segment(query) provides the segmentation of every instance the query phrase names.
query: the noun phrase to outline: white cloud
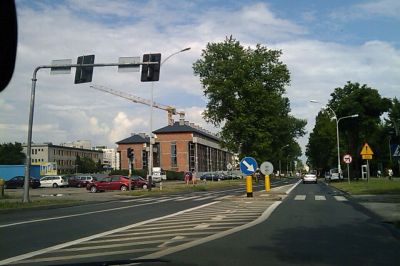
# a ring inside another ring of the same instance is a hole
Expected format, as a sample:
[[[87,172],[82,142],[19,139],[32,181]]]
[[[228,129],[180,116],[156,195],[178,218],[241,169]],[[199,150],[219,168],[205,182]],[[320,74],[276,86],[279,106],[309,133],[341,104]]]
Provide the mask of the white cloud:
[[[373,17],[379,16],[392,18],[397,19],[400,17],[398,15],[400,11],[400,2],[397,0],[373,0],[375,1],[370,1],[353,5],[349,7],[349,6],[333,11],[330,15],[331,18],[345,20],[351,20],[358,19],[367,20]]]
[[[1,141],[25,141],[28,117],[32,72],[36,66],[50,63],[54,59],[72,58],[74,63],[78,55],[96,53],[96,63],[116,62],[119,56],[139,56],[148,52],[162,52],[163,58],[187,46],[192,50],[173,56],[162,68],[160,81],[154,84],[154,96],[156,101],[166,105],[172,105],[185,110],[187,119],[213,132],[219,131],[201,118],[206,104],[198,77],[193,76],[192,63],[200,57],[207,42],[222,41],[231,34],[245,46],[260,43],[269,47],[283,50],[282,61],[288,65],[292,78],[291,86],[287,88],[287,94],[291,101],[293,116],[306,119],[310,122],[306,129],[311,130],[316,115],[320,107],[309,103],[310,97],[326,103],[335,87],[342,86],[349,80],[365,83],[378,89],[383,96],[390,97],[398,95],[400,64],[399,49],[382,40],[372,40],[361,45],[347,45],[306,39],[309,35],[308,29],[298,24],[290,18],[280,17],[265,3],[246,4],[237,9],[211,6],[199,8],[199,4],[188,1],[150,1],[146,3],[135,1],[70,1],[65,4],[61,2],[44,3],[40,2],[24,2],[17,4],[19,24],[19,41],[17,62],[14,76],[8,88],[0,94],[0,112]],[[49,70],[38,71],[34,125],[34,140],[57,143],[90,138],[93,144],[112,146],[117,141],[129,136],[131,132],[149,132],[149,107],[138,104],[89,88],[89,84],[74,85],[74,69],[71,75],[49,75]],[[116,67],[94,69],[93,83],[149,99],[151,83],[140,83],[140,73],[118,73]],[[166,125],[166,112],[154,109],[153,130]],[[389,3],[393,10],[398,10],[396,0]],[[302,17],[312,20],[314,13],[307,13]],[[366,5],[358,7],[366,11],[375,7]],[[383,7],[387,1],[378,1]],[[385,10],[377,6],[375,10]]]
[[[113,143],[114,143],[125,138],[129,137],[131,133],[140,133],[135,130],[138,126],[146,125],[144,126],[148,126],[148,121],[144,119],[140,118],[137,118],[129,119],[126,113],[122,112],[119,112],[113,120],[113,126],[108,136],[108,140]]]

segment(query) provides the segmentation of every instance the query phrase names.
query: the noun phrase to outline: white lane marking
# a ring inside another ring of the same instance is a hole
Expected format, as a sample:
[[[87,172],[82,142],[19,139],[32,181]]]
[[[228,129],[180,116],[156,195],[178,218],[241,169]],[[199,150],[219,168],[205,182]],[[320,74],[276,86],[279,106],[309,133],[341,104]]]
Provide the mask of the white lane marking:
[[[82,238],[64,243],[53,246],[39,250],[12,257],[5,259],[0,261],[0,265],[10,264],[15,262],[33,257],[39,255],[49,252],[57,250],[84,242],[92,240],[97,238],[106,236],[136,227],[163,219],[176,216],[184,213],[199,209],[218,203],[218,201],[215,201],[195,207],[164,216],[159,217],[140,222],[123,227],[116,229],[97,234],[87,237]]]
[[[93,214],[100,213],[108,212],[118,210],[133,208],[143,206],[154,204],[161,202],[162,201],[157,201],[155,202],[151,202],[134,205],[119,207],[109,209],[94,211],[83,213],[67,215],[40,219],[18,222],[8,224],[0,225],[0,228],[8,227],[17,225],[33,223],[46,221],[63,219],[68,218],[82,216]]]
[[[326,200],[326,197],[323,195],[315,195],[315,200],[318,201],[322,201]]]
[[[142,239],[160,238],[167,237],[176,236],[176,233],[171,233],[167,234],[163,234],[151,235],[139,236],[114,239],[105,239],[99,240],[89,241],[83,244],[88,244],[90,245],[102,243],[118,242],[131,241],[136,241]],[[200,232],[187,232],[189,233],[184,232],[180,232],[179,235],[195,236],[198,235],[210,235],[216,232],[212,231],[202,231]]]
[[[348,199],[343,196],[332,196],[338,201],[348,201]]]
[[[202,229],[207,228],[211,225],[210,224],[202,223],[202,224],[195,226],[194,229]]]
[[[137,199],[122,200],[121,202],[127,203],[130,202],[147,202],[152,201],[158,199],[156,198],[135,198]]]
[[[305,200],[306,199],[306,195],[296,195],[294,199],[295,200]]]
[[[67,248],[61,250],[64,252],[83,251],[93,250],[102,249],[109,249],[119,247],[134,246],[141,245],[145,245],[159,243],[166,241],[165,239],[158,239],[156,240],[149,240],[137,242],[138,241],[133,242],[117,244],[97,245],[83,246],[75,248]]]
[[[238,232],[245,229],[249,228],[267,220],[273,212],[281,203],[281,201],[276,201],[271,205],[263,212],[261,216],[249,223],[233,228],[218,233],[213,235],[190,242],[180,245],[163,250],[150,254],[137,258],[140,259],[153,259],[158,258],[180,251],[197,246],[204,243],[215,240],[222,237]]]
[[[181,196],[179,197],[174,198],[174,201],[178,201],[186,198],[182,196]]]
[[[157,246],[160,248],[164,247],[170,244],[181,241],[187,237],[183,236],[178,235],[171,239],[166,241],[163,243]]]
[[[220,221],[224,219],[225,217],[226,219],[226,215],[218,215],[210,219],[216,221]]]
[[[290,194],[293,189],[302,182],[301,178],[297,183],[288,190],[287,189],[286,194]]]
[[[199,198],[197,199],[192,200],[194,201],[200,201],[209,199],[214,198],[216,197],[214,196],[208,196],[206,197]]]
[[[84,254],[78,255],[77,254],[73,255],[54,257],[39,258],[35,259],[25,260],[17,263],[20,264],[29,264],[43,262],[47,262],[65,260],[78,259],[96,257],[105,256],[109,256],[123,254],[130,254],[137,253],[150,252],[160,250],[160,248],[143,248],[139,249],[135,249],[118,251],[103,251],[95,253]]]
[[[202,196],[193,196],[189,197],[184,197],[186,198],[175,200],[178,201],[183,201],[187,200],[194,199],[201,197]]]

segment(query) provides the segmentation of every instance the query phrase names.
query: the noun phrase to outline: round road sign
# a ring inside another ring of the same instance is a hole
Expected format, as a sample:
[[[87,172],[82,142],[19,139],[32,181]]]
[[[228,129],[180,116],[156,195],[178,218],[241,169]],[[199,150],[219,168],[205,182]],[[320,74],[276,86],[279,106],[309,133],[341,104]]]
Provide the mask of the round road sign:
[[[263,162],[260,166],[260,171],[265,175],[269,175],[273,173],[273,167],[272,163],[271,163],[267,161]]]
[[[343,156],[343,160],[346,164],[350,164],[352,162],[352,158],[351,155],[347,154]]]

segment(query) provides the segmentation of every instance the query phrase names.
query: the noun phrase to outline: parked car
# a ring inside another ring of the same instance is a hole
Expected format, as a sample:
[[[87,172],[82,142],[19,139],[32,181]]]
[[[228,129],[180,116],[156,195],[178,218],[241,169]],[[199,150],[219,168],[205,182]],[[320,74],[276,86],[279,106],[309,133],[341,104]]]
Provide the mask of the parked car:
[[[95,181],[97,181],[96,177],[94,177],[90,175],[78,175],[74,176],[70,176],[68,180],[68,183],[70,187],[86,187],[88,183]]]
[[[330,181],[341,180],[343,178],[341,174],[339,174],[338,168],[333,168],[329,170],[330,171],[325,174],[325,179],[326,181]]]
[[[223,174],[215,173],[207,173],[200,176],[200,180],[207,181],[219,181],[227,179],[229,179],[229,177]]]
[[[51,187],[55,188],[60,187],[64,187],[68,186],[68,180],[67,176],[57,175],[47,175],[49,176],[45,176],[40,179],[41,187]]]
[[[24,183],[25,177],[23,176],[16,176],[5,182],[5,188],[22,188],[24,187]],[[41,180],[31,177],[29,179],[29,186],[34,189],[40,187],[41,184],[40,181]]]
[[[147,189],[148,187],[148,181],[140,176],[136,176],[136,175],[131,177],[132,179],[133,184],[135,188],[140,188]],[[153,187],[155,187],[155,182],[153,179],[152,186]]]
[[[315,170],[310,170],[309,172],[304,175],[303,180],[303,184],[307,182],[312,182],[316,184],[317,184],[317,171]]]
[[[92,192],[93,193],[95,193],[99,191],[116,190],[127,191],[129,187],[129,178],[125,176],[115,175],[111,176],[110,176],[98,181],[91,182],[87,184],[86,189]],[[147,181],[141,177],[139,176],[132,176],[132,179],[131,188],[139,187],[143,188],[147,188]],[[154,182],[151,186],[155,186]]]

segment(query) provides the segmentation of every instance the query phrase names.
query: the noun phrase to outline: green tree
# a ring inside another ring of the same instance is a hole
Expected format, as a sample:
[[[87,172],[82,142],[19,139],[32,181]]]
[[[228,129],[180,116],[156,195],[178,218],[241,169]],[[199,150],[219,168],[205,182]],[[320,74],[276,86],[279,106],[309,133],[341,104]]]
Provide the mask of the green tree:
[[[92,173],[97,172],[97,167],[96,162],[95,162],[90,158],[77,156],[76,159],[75,163],[77,167],[77,171],[81,173]]]
[[[336,123],[330,118],[332,117],[326,110],[319,112],[316,119],[316,123],[310,135],[308,143],[306,146],[306,155],[308,158],[308,163],[312,168],[317,169],[322,173],[337,165],[337,152],[336,148],[337,144],[336,139]]]
[[[352,154],[353,160],[351,166],[355,172],[353,176],[359,177],[360,168],[363,162],[360,157],[360,151],[364,143],[368,143],[374,151],[374,159],[370,161],[371,167],[371,173],[374,174],[378,168],[378,164],[382,164],[382,160],[386,155],[387,145],[386,138],[382,139],[382,129],[383,131],[381,116],[388,111],[391,105],[391,100],[382,97],[377,90],[370,87],[365,84],[353,83],[349,81],[346,85],[335,89],[328,104],[329,107],[334,110],[338,118],[358,114],[358,118],[344,119],[339,121],[340,147],[340,157],[347,153]],[[319,160],[318,149],[327,150],[324,146],[336,141],[336,133],[332,134],[330,142],[325,138],[325,145],[322,140],[320,143],[315,143],[315,139],[324,139],[323,133],[316,126],[310,136],[307,153],[311,162],[315,162]],[[332,148],[333,152],[329,152],[330,156],[326,160],[333,162],[337,161],[336,148]],[[334,119],[334,115],[328,109],[327,111]],[[334,133],[336,128],[330,130]]]
[[[245,48],[231,36],[221,43],[208,43],[206,48],[202,53],[202,57],[193,64],[194,74],[199,76],[204,90],[204,94],[208,99],[207,107],[203,115],[205,119],[221,129],[220,136],[225,147],[233,151],[239,151],[241,155],[254,156],[258,161],[271,160],[280,160],[289,156],[300,156],[301,152],[295,139],[303,134],[306,121],[297,119],[290,115],[290,106],[288,98],[284,97],[285,87],[290,83],[290,74],[287,66],[280,61],[281,51],[268,49],[258,44],[255,49]],[[287,149],[283,155],[282,148],[287,145]]]
[[[14,144],[10,143],[8,143],[0,144],[0,165],[13,165],[24,164],[26,157],[27,156],[23,153],[23,149],[21,143],[19,143],[15,142]]]

